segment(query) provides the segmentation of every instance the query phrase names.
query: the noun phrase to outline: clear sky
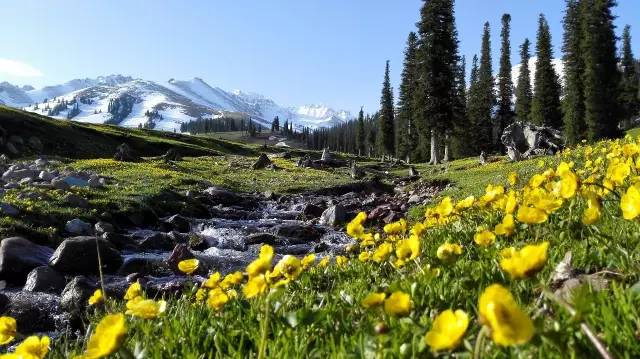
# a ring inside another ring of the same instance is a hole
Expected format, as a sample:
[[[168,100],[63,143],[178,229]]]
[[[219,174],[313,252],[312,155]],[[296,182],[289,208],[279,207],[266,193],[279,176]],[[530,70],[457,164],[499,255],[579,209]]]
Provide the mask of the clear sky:
[[[0,5],[0,81],[40,86],[60,83],[73,79],[117,73],[158,81],[200,77],[213,86],[262,93],[283,105],[326,104],[338,109],[357,111],[362,104],[367,112],[374,112],[378,107],[385,60],[391,60],[393,87],[397,89],[406,38],[418,19],[422,0],[69,0],[3,0]],[[512,15],[512,61],[517,64],[517,47],[526,37],[535,40],[538,13],[545,13],[551,26],[556,56],[561,42],[564,0],[456,0],[456,13],[461,51],[469,59],[479,51],[482,26],[485,21],[491,22],[495,72],[498,65],[500,18],[505,11]],[[619,35],[624,24],[631,24],[635,55],[640,56],[640,0],[619,0],[616,12]]]

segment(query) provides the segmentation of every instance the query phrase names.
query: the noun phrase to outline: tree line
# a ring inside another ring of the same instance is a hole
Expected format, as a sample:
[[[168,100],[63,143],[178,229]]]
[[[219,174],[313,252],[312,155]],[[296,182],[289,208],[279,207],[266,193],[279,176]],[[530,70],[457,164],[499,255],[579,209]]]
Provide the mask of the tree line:
[[[622,33],[620,51],[615,31],[613,9],[616,5],[615,0],[567,0],[563,22],[562,60],[565,76],[561,79],[555,68],[551,33],[545,16],[540,13],[535,45],[528,38],[519,46],[520,64],[516,84],[512,80],[511,47],[510,39],[511,15],[503,14],[501,21],[499,69],[495,75],[492,67],[490,25],[487,21],[483,27],[480,53],[472,58],[468,86],[466,73],[467,61],[459,52],[453,0],[429,0],[424,2],[416,31],[410,33],[407,39],[397,103],[389,79],[389,62],[386,63],[379,111],[365,118],[361,110],[358,119],[332,128],[313,131],[318,137],[312,148],[324,147],[352,153],[435,163],[486,152],[503,152],[500,137],[506,127],[515,121],[525,121],[562,130],[569,146],[583,140],[592,141],[620,136],[623,129],[629,127],[640,112],[640,84],[639,63],[632,54],[630,25],[625,26]],[[534,71],[528,66],[533,52],[536,58]]]

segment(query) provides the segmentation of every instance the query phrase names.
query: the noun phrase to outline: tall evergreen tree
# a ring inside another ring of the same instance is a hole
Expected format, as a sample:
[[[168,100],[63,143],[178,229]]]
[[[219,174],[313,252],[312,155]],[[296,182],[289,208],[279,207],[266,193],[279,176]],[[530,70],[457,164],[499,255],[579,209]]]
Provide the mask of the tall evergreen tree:
[[[513,122],[514,117],[513,104],[513,96],[514,92],[513,87],[512,74],[510,36],[510,28],[511,16],[505,13],[502,17],[501,44],[501,49],[500,66],[498,78],[498,107],[496,117],[498,131],[496,140],[499,142],[500,137],[505,127]]]
[[[529,121],[530,117],[532,97],[532,92],[530,70],[529,66],[530,54],[529,50],[530,48],[530,40],[526,38],[520,48],[520,67],[516,91],[516,102],[515,106],[516,110],[516,117],[522,121]]]
[[[540,14],[536,48],[537,59],[536,64],[534,90],[531,113],[531,119],[534,124],[550,126],[559,129],[562,125],[562,116],[560,100],[560,93],[561,89],[558,76],[552,64],[553,54],[550,30],[544,14]]]
[[[454,124],[451,141],[452,143],[452,155],[456,158],[464,157],[473,155],[469,148],[469,138],[474,135],[469,130],[469,122],[467,116],[467,95],[466,72],[466,58],[462,56],[458,66],[456,79],[457,83],[456,88],[454,112]],[[443,160],[449,160],[446,152]]]
[[[631,121],[640,112],[640,94],[639,90],[640,82],[640,75],[637,70],[635,61],[631,46],[631,39],[630,26],[626,25],[623,31],[622,40],[621,62],[622,70],[622,77],[620,89],[620,101],[622,114],[622,118],[625,128],[629,126]]]
[[[615,0],[583,0],[582,8],[583,16],[583,36],[581,49],[583,53],[585,70],[583,74],[585,102],[585,120],[587,127],[587,138],[592,141],[603,138],[613,138],[620,134],[619,127],[620,113],[618,92],[620,75],[618,69],[618,61],[616,51],[616,39],[613,20],[612,9],[616,4]]]
[[[416,56],[418,48],[418,39],[415,32],[411,32],[408,37],[407,44],[404,55],[403,71],[401,77],[401,83],[399,88],[398,103],[398,110],[396,118],[397,128],[396,134],[397,140],[397,157],[410,161],[413,153],[417,146],[417,133],[413,122],[414,106],[414,100],[416,88],[417,76],[417,61]]]
[[[481,151],[490,151],[493,147],[493,125],[492,116],[496,101],[494,85],[494,78],[492,74],[492,67],[489,23],[487,22],[484,27],[479,65],[476,69],[472,70],[472,86],[470,90],[468,110],[467,116],[469,117],[470,127],[474,134],[472,146],[476,154]],[[474,68],[477,60],[474,57]]]
[[[356,152],[360,155],[364,154],[365,152],[366,145],[364,116],[363,108],[361,107],[358,117],[356,127],[355,140]]]
[[[418,54],[419,70],[419,83],[416,95],[416,107],[420,109],[418,117],[423,139],[429,137],[430,147],[430,163],[436,164],[440,162],[439,155],[439,147],[440,139],[453,128],[454,118],[457,68],[459,59],[458,52],[458,44],[453,7],[453,0],[425,0],[421,10],[421,18],[418,24],[418,29],[420,36],[420,45]]]
[[[389,73],[389,60],[386,63],[381,99],[381,107],[379,119],[379,127],[378,144],[380,152],[383,157],[392,155],[395,153],[394,148],[395,141],[394,132],[394,107],[392,87],[391,88]]]
[[[563,44],[564,88],[564,96],[562,101],[563,111],[564,135],[568,145],[576,144],[577,142],[585,137],[585,124],[584,120],[585,114],[584,91],[583,77],[584,69],[584,61],[581,46],[583,32],[582,31],[581,0],[567,0],[565,14],[563,22],[564,31]]]

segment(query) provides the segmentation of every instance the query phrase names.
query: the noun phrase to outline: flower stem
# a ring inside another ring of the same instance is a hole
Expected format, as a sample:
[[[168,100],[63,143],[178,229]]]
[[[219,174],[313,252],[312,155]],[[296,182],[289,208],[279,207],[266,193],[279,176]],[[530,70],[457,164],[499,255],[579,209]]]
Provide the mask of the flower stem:
[[[484,347],[484,340],[487,334],[488,334],[486,325],[485,327],[484,325],[478,334],[474,348],[473,359],[480,359],[482,355],[481,353]]]
[[[259,348],[258,359],[264,359],[266,355],[266,351],[268,331],[269,321],[270,316],[269,309],[270,309],[269,302],[269,294],[267,294],[264,303],[264,316],[261,334],[261,339]]]

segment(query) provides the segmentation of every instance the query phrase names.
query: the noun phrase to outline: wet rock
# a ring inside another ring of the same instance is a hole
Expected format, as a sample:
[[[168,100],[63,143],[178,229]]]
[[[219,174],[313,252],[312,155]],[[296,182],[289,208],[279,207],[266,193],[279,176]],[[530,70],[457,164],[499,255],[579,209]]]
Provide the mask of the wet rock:
[[[38,332],[48,332],[58,330],[64,330],[64,317],[60,302],[60,297],[47,293],[39,292],[17,291],[7,291],[3,293],[7,299],[7,303],[3,315],[12,317],[16,319],[18,332],[24,335],[28,335]]]
[[[325,210],[321,215],[319,223],[324,225],[335,226],[339,225],[343,223],[347,220],[345,208],[340,205],[333,205]]]
[[[415,194],[413,195],[411,195],[407,201],[408,204],[416,204],[421,202],[421,197],[419,195]]]
[[[225,189],[217,187],[210,187],[203,191],[204,193],[210,201],[216,204],[221,204],[225,206],[229,206],[237,204],[243,201],[243,198],[235,193]]]
[[[65,287],[66,281],[64,276],[48,266],[41,266],[34,269],[28,274],[26,282],[23,288],[24,291],[35,292],[46,292],[56,294],[60,294]]]
[[[192,284],[194,279],[183,276],[170,276],[172,277],[151,278],[141,283],[145,292],[148,295],[152,297],[164,297],[180,295],[184,292],[185,287]]]
[[[150,235],[138,242],[138,246],[140,250],[146,251],[151,250],[158,251],[156,250],[165,251],[169,251],[173,249],[175,245],[175,243],[169,235],[165,233],[161,232],[157,232]]]
[[[0,216],[4,216],[15,217],[19,215],[20,211],[11,205],[7,203],[1,203],[0,201]]]
[[[89,202],[85,199],[75,194],[71,193],[68,193],[63,199],[66,203],[72,206],[85,209],[90,207],[89,206]]]
[[[299,239],[305,242],[314,241],[320,238],[325,232],[324,230],[319,227],[313,225],[309,225],[296,223],[285,223],[274,226],[270,232],[277,236],[290,238],[291,239]]]
[[[159,257],[139,256],[134,255],[126,258],[123,264],[117,272],[118,275],[125,276],[135,273],[144,276],[165,276],[173,274],[172,269],[167,265],[163,259]]]
[[[186,233],[191,230],[191,226],[189,220],[179,215],[174,215],[161,222],[161,230],[167,232],[174,230],[179,232]]]
[[[248,236],[245,240],[245,244],[248,245],[263,244],[267,244],[273,246],[282,243],[283,239],[280,237],[270,233],[253,233]]]
[[[39,172],[34,170],[28,169],[23,169],[15,168],[13,167],[4,172],[2,176],[2,180],[6,182],[13,181],[19,181],[25,178],[33,178],[37,176]]]
[[[91,175],[88,181],[88,184],[90,188],[100,188],[104,186],[105,185],[105,181],[104,179],[99,177],[96,175]]]
[[[302,209],[302,213],[304,217],[308,219],[320,217],[324,211],[324,208],[320,206],[314,204],[308,203],[309,204],[305,204],[304,208]]]
[[[92,227],[90,224],[83,221],[77,218],[67,222],[65,226],[65,230],[69,233],[77,235],[90,234],[92,229]]]
[[[409,170],[408,171],[408,176],[411,177],[417,177],[419,176],[419,172],[417,170],[414,166],[410,166]]]
[[[103,238],[112,244],[117,250],[129,249],[138,250],[137,246],[134,242],[131,237],[122,234],[111,232],[106,232],[102,234],[102,238]]]
[[[94,227],[96,234],[101,235],[105,233],[109,233],[114,232],[114,226],[110,223],[103,221],[98,221],[94,226]]]
[[[58,271],[63,273],[80,274],[85,274],[89,273],[93,274],[98,272],[98,258],[97,249],[99,248],[104,273],[112,273],[118,270],[122,264],[122,258],[119,252],[112,246],[110,242],[102,238],[90,237],[75,237],[64,240],[50,258],[49,265]]]
[[[49,182],[53,180],[53,178],[55,178],[54,174],[48,171],[44,170],[39,173],[38,178],[43,181]]]
[[[65,181],[61,178],[53,178],[55,179],[51,180],[51,185],[53,188],[65,191],[70,189],[70,185]]]
[[[262,153],[256,161],[251,167],[255,170],[263,169],[273,164],[266,154]]]
[[[37,267],[47,265],[49,259],[53,253],[52,249],[47,247],[35,244],[21,237],[4,238],[0,243],[0,277],[9,283],[22,285],[24,282],[28,273],[33,269]]]
[[[390,213],[386,215],[383,219],[383,222],[387,224],[400,220],[403,217],[402,214],[394,211],[391,211]]]
[[[116,152],[114,155],[114,159],[118,161],[129,162],[135,162],[140,160],[140,158],[136,155],[134,153],[130,147],[125,143],[123,143],[117,147]]]
[[[165,262],[172,271],[177,274],[181,274],[178,268],[178,263],[183,260],[197,258],[189,249],[186,244],[177,244],[171,253],[167,258]],[[206,275],[208,271],[208,267],[206,263],[200,260],[200,265],[198,269],[195,274]]]
[[[314,252],[314,247],[308,244],[289,244],[291,245],[277,246],[273,249],[276,253],[284,255],[295,255],[300,256],[308,254]]]
[[[514,161],[527,158],[533,155],[549,154],[548,155],[554,154],[564,147],[564,140],[561,132],[550,127],[538,126],[523,122],[516,122],[506,127],[501,137],[501,141],[505,146],[510,159]]]
[[[43,158],[39,158],[35,160],[34,163],[38,168],[41,168],[49,164],[49,161]]]
[[[94,281],[84,276],[76,276],[65,286],[62,292],[60,303],[62,308],[66,311],[74,313],[82,312],[88,305],[88,300],[91,296],[98,288],[98,284]]]

